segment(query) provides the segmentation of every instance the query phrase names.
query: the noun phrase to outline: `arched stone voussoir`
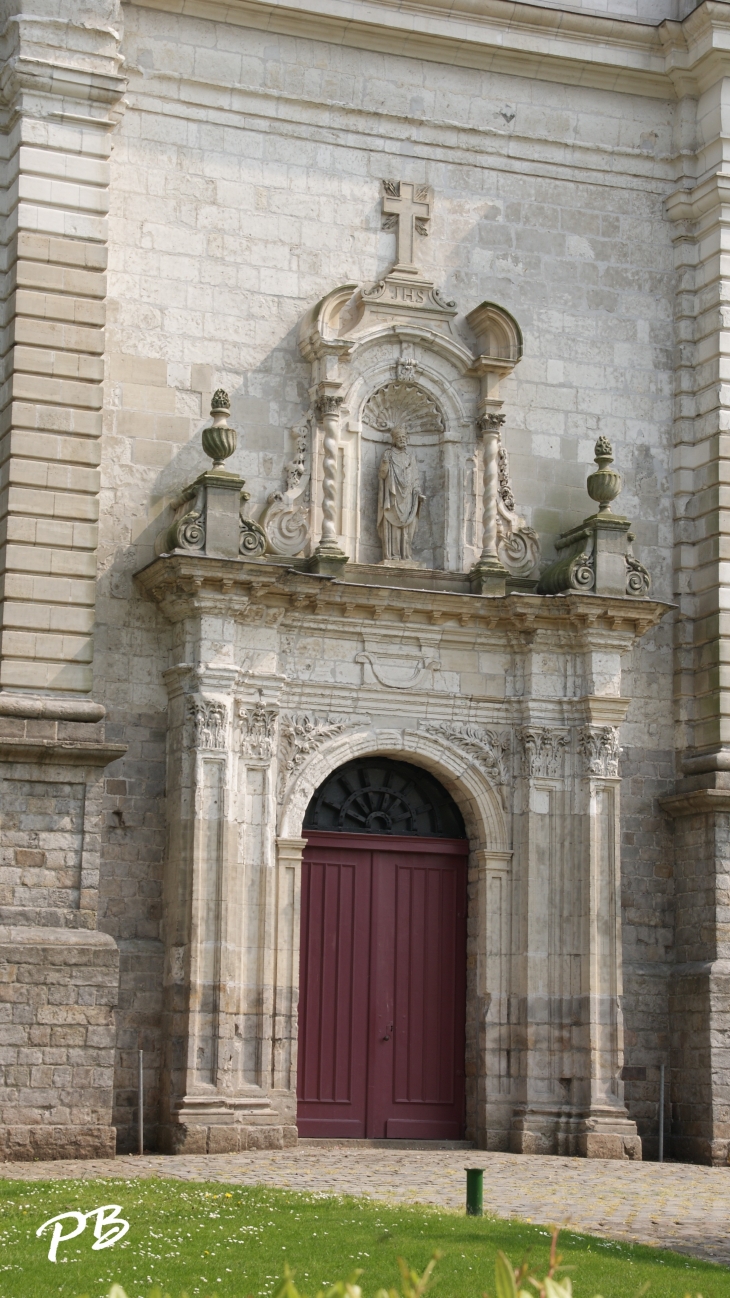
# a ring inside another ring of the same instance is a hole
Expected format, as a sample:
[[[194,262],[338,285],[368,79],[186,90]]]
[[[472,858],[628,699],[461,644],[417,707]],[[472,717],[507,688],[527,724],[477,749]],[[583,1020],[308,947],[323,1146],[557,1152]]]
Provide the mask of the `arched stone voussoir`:
[[[435,776],[454,799],[462,813],[472,849],[500,852],[509,851],[509,832],[498,792],[476,763],[453,745],[414,729],[401,729],[369,727],[359,731],[349,731],[326,742],[304,764],[287,789],[280,815],[279,835],[285,838],[300,836],[307,807],[314,793],[331,773],[344,763],[359,757],[376,755],[410,761],[421,766]]]

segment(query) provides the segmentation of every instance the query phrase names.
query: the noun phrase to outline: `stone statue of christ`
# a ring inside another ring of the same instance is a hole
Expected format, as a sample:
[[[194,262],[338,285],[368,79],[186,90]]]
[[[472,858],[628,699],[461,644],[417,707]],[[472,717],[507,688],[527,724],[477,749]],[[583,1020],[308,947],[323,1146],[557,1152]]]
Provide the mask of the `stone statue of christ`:
[[[391,430],[392,445],[384,452],[379,468],[377,528],[383,546],[383,560],[387,562],[412,561],[412,543],[418,523],[418,517],[423,497],[420,492],[418,471],[415,455],[409,450],[407,435],[404,430],[396,427]]]

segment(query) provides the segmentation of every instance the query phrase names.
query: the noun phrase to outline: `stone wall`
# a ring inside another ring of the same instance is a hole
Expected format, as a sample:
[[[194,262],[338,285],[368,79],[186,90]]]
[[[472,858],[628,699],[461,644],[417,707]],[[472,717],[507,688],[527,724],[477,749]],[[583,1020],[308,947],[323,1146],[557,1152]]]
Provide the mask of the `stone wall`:
[[[525,333],[525,357],[505,385],[505,436],[518,506],[539,533],[549,558],[551,537],[586,514],[585,475],[599,431],[611,437],[625,485],[621,506],[638,520],[636,551],[652,572],[656,595],[670,596],[671,518],[666,494],[671,410],[671,244],[661,205],[671,180],[671,105],[661,100],[533,82],[526,78],[451,68],[280,36],[131,5],[125,9],[124,51],[130,82],[129,103],[112,151],[110,278],[95,691],[115,708],[116,736],[132,743],[139,727],[164,725],[168,626],[132,585],[131,573],[148,562],[170,498],[206,465],[198,436],[214,387],[230,389],[240,447],[228,465],[247,479],[254,518],[271,490],[283,487],[283,466],[294,450],[290,432],[308,410],[308,374],[297,349],[296,330],[304,311],[336,283],[375,280],[392,259],[393,235],[380,229],[379,178],[392,176],[429,182],[436,192],[430,233],[417,250],[425,272],[466,310],[486,297],[511,309]],[[140,827],[162,824],[156,760],[144,743],[135,747],[133,784],[124,761],[111,773],[110,798],[130,829],[106,822],[109,897],[101,925],[120,940],[145,943],[145,959],[156,960],[155,918],[134,872],[144,868],[147,888],[160,886],[160,851]],[[668,640],[661,628],[635,656],[628,743],[641,751],[672,748],[668,672]],[[144,993],[131,968],[119,1002],[125,1028],[118,1061],[118,1120],[133,1141],[135,1038],[155,1038],[156,996]],[[655,1060],[664,1020],[638,1025],[644,975],[627,974],[627,1023],[653,1035]],[[623,886],[643,891],[654,867],[648,847],[634,867],[629,843]],[[651,1100],[635,1097],[648,1131]],[[297,645],[297,673],[307,654]]]
[[[25,925],[20,927],[0,926],[0,1160],[109,1157],[115,1151],[115,1132],[111,1123],[115,1040],[114,1009],[118,993],[119,959],[115,942],[101,933]]]

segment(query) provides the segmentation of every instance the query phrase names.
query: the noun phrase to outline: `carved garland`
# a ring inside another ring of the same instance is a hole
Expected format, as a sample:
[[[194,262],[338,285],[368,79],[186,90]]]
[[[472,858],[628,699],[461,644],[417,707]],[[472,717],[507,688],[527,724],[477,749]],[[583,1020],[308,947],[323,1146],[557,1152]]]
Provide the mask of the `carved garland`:
[[[425,732],[448,741],[474,759],[490,780],[499,785],[507,784],[508,774],[506,759],[509,752],[509,736],[505,734],[500,735],[494,730],[480,727],[471,723],[446,723],[428,723],[422,727]]]

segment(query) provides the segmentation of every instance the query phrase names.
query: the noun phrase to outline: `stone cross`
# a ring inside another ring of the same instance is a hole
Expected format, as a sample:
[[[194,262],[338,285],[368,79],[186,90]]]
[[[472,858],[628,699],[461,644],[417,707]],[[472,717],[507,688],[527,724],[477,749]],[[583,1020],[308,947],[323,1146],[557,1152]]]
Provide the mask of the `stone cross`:
[[[427,234],[426,223],[430,218],[432,201],[432,192],[427,186],[417,186],[409,182],[383,181],[383,190],[382,208],[385,228],[396,228],[396,263],[401,266],[412,268],[414,264],[414,241],[416,233]]]

